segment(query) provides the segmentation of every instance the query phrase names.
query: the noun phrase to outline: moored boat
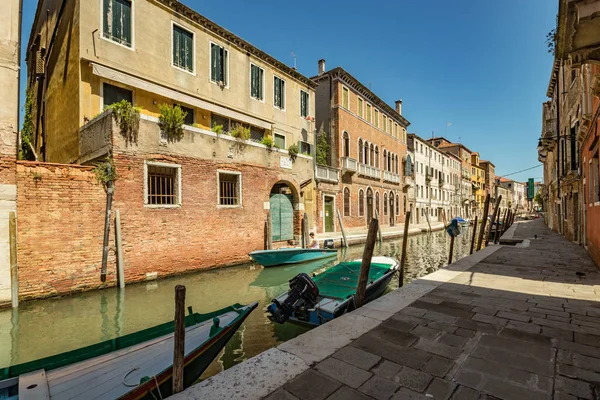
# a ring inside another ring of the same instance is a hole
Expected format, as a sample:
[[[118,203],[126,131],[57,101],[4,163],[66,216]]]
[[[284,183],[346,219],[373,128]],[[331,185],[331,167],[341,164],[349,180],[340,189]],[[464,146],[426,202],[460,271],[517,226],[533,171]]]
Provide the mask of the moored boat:
[[[354,309],[354,302],[361,266],[361,260],[355,260],[350,262],[343,262],[311,278],[305,273],[299,274],[290,281],[290,290],[273,299],[267,310],[270,314],[268,318],[277,323],[283,323],[287,321],[316,326],[323,324],[345,313]],[[369,273],[369,278],[366,289],[365,304],[379,297],[386,289],[398,267],[397,260],[387,257],[373,257]]]
[[[155,399],[164,398],[172,394],[173,356],[173,340],[174,322],[172,321],[143,330],[72,351],[0,369],[0,399],[111,399]],[[184,389],[193,384],[226,344],[247,317],[257,306],[257,302],[244,306],[238,304],[207,314],[191,313],[185,319]]]
[[[279,249],[254,251],[249,254],[252,259],[257,263],[265,267],[270,267],[280,265],[301,263],[336,256],[338,251],[335,249],[319,249],[297,248],[283,248]]]

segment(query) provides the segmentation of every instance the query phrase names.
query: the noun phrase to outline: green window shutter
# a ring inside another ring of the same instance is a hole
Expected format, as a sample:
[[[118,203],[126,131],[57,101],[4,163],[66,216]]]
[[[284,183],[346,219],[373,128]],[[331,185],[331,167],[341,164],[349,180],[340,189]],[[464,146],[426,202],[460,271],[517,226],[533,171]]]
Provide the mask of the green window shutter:
[[[132,20],[131,19],[131,3],[127,2],[122,6],[123,30],[123,43],[128,46],[131,46],[132,42],[131,27]]]
[[[257,93],[257,88],[256,84],[257,76],[257,71],[255,66],[253,65],[251,65],[251,97],[257,98],[258,94]]]
[[[257,71],[259,72],[258,76],[259,76],[258,82],[259,92],[259,99],[262,100],[264,99],[264,91],[263,82],[264,72],[261,68]]]
[[[181,65],[180,58],[180,33],[178,29],[174,25],[173,30],[173,44],[172,42],[173,48],[173,65],[179,66]]]
[[[228,72],[227,68],[228,64],[228,51],[223,48],[221,48],[221,78],[222,82],[226,85],[228,84]]]
[[[111,4],[112,0],[103,0],[103,31],[104,37],[108,37],[108,38],[112,37],[112,33],[110,30],[109,16],[111,8]]]
[[[274,80],[274,105],[278,107],[280,107],[280,95],[279,78],[275,77]]]
[[[183,45],[184,67],[188,70],[192,72],[194,68],[193,63],[194,56],[193,41],[193,33],[186,31],[182,32]]]
[[[216,82],[217,81],[218,81],[217,71],[219,63],[219,48],[216,44],[211,44],[211,80]]]

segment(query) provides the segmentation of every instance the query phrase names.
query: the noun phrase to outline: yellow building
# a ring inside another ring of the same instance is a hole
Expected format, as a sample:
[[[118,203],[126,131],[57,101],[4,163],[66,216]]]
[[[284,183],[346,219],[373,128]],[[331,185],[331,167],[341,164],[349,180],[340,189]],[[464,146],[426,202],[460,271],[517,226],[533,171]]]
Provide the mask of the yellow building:
[[[471,177],[473,202],[473,211],[479,213],[484,208],[485,196],[485,169],[479,165],[480,161],[478,152],[473,152],[471,155]]]

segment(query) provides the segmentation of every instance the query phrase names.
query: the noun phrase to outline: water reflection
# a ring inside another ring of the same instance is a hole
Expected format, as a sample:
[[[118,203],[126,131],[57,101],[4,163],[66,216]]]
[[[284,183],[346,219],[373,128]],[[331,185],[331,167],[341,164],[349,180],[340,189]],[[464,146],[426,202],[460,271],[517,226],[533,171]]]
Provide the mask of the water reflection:
[[[363,249],[361,245],[339,250],[337,258],[289,267],[264,268],[250,264],[237,267],[196,273],[147,283],[128,286],[124,292],[114,289],[83,293],[66,297],[23,303],[18,310],[0,310],[0,367],[16,364],[74,349],[140,330],[173,319],[174,309],[174,286],[181,283],[187,287],[186,302],[197,312],[208,312],[237,303],[245,304],[259,300],[259,308],[250,315],[244,324],[204,374],[204,378],[215,374],[280,343],[295,337],[309,329],[288,323],[283,325],[273,324],[267,319],[264,309],[271,299],[287,289],[287,281],[300,272],[312,273],[322,271],[340,261],[361,257]],[[408,237],[405,283],[434,271],[448,263],[449,237],[444,231]],[[376,246],[375,254],[400,258],[402,240],[392,240]],[[455,240],[454,260],[458,260],[468,253],[470,242],[470,233],[468,229]],[[399,286],[395,278],[390,284],[391,289]]]

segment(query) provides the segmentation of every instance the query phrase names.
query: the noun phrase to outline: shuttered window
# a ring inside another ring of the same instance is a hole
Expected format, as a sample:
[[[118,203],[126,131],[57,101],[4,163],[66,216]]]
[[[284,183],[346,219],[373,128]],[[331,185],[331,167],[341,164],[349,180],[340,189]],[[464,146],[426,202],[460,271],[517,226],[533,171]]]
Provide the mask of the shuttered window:
[[[131,0],[103,0],[103,36],[106,38],[128,47],[132,47],[132,15],[131,11],[132,5]]]
[[[261,101],[264,100],[264,70],[256,65],[251,64],[251,87],[250,89],[251,93],[251,97]]]
[[[285,136],[280,134],[274,134],[274,143],[275,147],[282,149],[286,149],[286,145]]]
[[[349,109],[349,91],[347,88],[343,87],[342,90],[342,106],[347,109]]]
[[[211,81],[218,83],[221,83],[226,86],[228,85],[228,51],[223,47],[213,43],[211,43]]]
[[[181,68],[190,72],[194,72],[194,38],[192,33],[176,25],[173,25],[173,65],[177,67]]]
[[[359,97],[357,102],[358,104],[357,109],[358,115],[360,118],[364,118],[364,107],[363,100],[360,98]]]
[[[384,132],[387,132],[387,118],[384,116],[382,120],[383,124],[383,127],[382,128]]]
[[[375,127],[379,127],[379,111],[375,109],[374,112],[374,123]]]
[[[301,117],[307,117],[309,114],[309,94],[301,89],[300,94],[300,113]]]
[[[281,78],[275,77],[274,78],[274,106],[283,110],[285,107],[285,80],[284,82]]]
[[[371,105],[369,104],[367,104],[366,107],[366,118],[369,123],[373,122],[372,121]]]

